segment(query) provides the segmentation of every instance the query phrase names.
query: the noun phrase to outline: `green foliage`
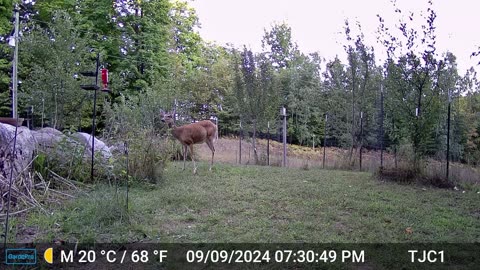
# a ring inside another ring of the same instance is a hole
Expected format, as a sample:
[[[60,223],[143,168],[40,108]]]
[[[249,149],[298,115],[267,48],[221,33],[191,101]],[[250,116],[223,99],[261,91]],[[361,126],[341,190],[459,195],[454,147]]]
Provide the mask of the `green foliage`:
[[[11,57],[11,52],[13,51],[6,43],[2,42],[0,44],[0,116],[11,116],[10,86],[10,75],[9,77],[11,66],[9,60]],[[12,18],[13,14],[13,0],[0,0],[0,41],[6,41],[6,39],[10,34],[13,28],[13,24],[10,23],[10,19]]]
[[[37,155],[33,163],[33,168],[35,172],[39,173],[43,177],[47,177],[48,175],[48,170],[49,168],[47,160],[48,160],[48,155],[44,153],[37,153]]]
[[[160,108],[165,106],[162,96],[162,92],[156,92],[152,90],[147,90],[144,95],[137,96],[130,99],[123,97],[121,101],[110,106],[106,103],[105,108],[105,116],[106,120],[104,134],[111,142],[117,146],[127,142],[128,146],[129,174],[137,180],[142,181],[146,180],[153,183],[157,183],[163,179],[163,171],[172,154],[172,149],[170,143],[163,137],[159,135],[165,135],[166,129],[160,122]],[[124,153],[122,151],[116,155],[119,156],[120,167],[124,168],[126,162]]]
[[[13,50],[8,45],[4,43],[0,43],[0,116],[11,116],[11,109],[10,78],[11,68],[12,66],[10,60],[13,55]]]
[[[466,162],[478,166],[480,162],[480,94],[477,89],[477,93],[470,93],[464,97],[459,97],[458,101],[453,104],[458,104],[458,115],[456,119],[460,118],[461,122],[457,124],[455,120],[454,121],[455,125],[459,125],[460,127],[454,129],[458,135],[456,135],[463,139],[459,142],[459,146],[463,147],[464,152],[460,157]],[[478,82],[476,82],[476,86],[478,90]]]
[[[387,72],[386,85],[387,94],[386,105],[387,109],[395,120],[402,133],[406,135],[411,143],[415,154],[414,164],[416,169],[420,170],[420,160],[427,155],[431,155],[437,151],[442,142],[438,140],[438,127],[442,125],[440,121],[444,116],[443,104],[448,97],[457,80],[455,57],[451,54],[447,54],[443,60],[439,60],[436,55],[435,26],[436,12],[429,7],[423,19],[422,31],[416,31],[415,27],[411,26],[413,19],[412,13],[408,23],[401,19],[397,29],[403,34],[397,38],[384,24],[384,20],[380,16],[379,39],[384,44],[389,58],[386,65]],[[395,12],[401,15],[401,10],[396,7]],[[405,46],[399,46],[403,41]]]
[[[264,54],[255,55],[245,47],[243,51],[240,55],[235,55],[235,85],[234,90],[236,98],[236,107],[238,114],[244,125],[252,125],[253,140],[252,141],[252,148],[256,149],[255,143],[257,130],[259,123],[264,123],[273,118],[273,116],[268,114],[273,112],[272,107],[276,105],[273,101],[276,101],[273,97],[274,74],[271,64]],[[254,150],[255,163],[258,159],[256,150]]]
[[[188,116],[193,119],[209,119],[210,116],[217,115],[223,108],[225,98],[232,94],[232,89],[233,73],[231,69],[231,60],[225,49],[214,45],[203,44],[201,47],[201,54],[202,62],[197,62],[197,67],[190,69],[185,66],[175,75],[177,81],[175,84],[175,91],[169,95],[176,97],[179,104],[177,112],[184,117]]]
[[[54,15],[55,17],[55,13],[59,10],[69,11],[71,13],[74,9],[76,2],[75,0],[50,0],[48,1],[42,0],[36,2],[35,5],[36,10],[38,10],[37,17],[40,20],[48,22]]]
[[[202,40],[199,34],[195,29],[195,28],[199,27],[199,19],[194,8],[189,6],[187,2],[177,0],[172,2],[172,6],[170,10],[169,15],[171,22],[171,42],[170,46],[179,58],[183,66],[189,70],[196,66],[201,65],[203,61],[208,61],[209,59],[202,57]]]
[[[120,12],[116,16],[119,35],[111,38],[120,42],[119,44],[111,43],[116,46],[111,49],[116,51],[111,56],[117,56],[123,59],[118,65],[117,71],[120,76],[121,82],[121,87],[117,90],[127,91],[133,94],[152,86],[156,80],[167,77],[169,59],[167,53],[167,45],[169,34],[168,30],[170,25],[170,21],[168,14],[170,7],[169,1],[165,0],[159,1],[118,1],[115,8]]]
[[[0,36],[2,36],[6,34],[9,34],[12,29],[12,25],[10,22],[10,20],[13,14],[13,10],[14,4],[13,6],[14,1],[12,0],[0,0]]]
[[[45,29],[37,25],[32,25],[32,30],[25,35],[20,46],[20,59],[22,59],[20,67],[20,75],[24,78],[20,95],[20,108],[32,105],[34,106],[35,118],[40,119],[42,115],[46,117],[45,124],[61,129],[73,126],[80,128],[78,124],[81,117],[91,111],[93,92],[87,92],[80,89],[80,83],[74,78],[74,74],[86,69],[94,69],[85,41],[81,39],[78,32],[72,31],[73,25],[71,17],[64,12],[55,12],[50,27]],[[93,79],[89,78],[84,80],[84,84],[91,84]]]
[[[296,54],[298,50],[297,46],[292,40],[291,28],[285,23],[280,24],[274,24],[270,31],[265,30],[264,36],[262,40],[262,46],[265,51],[267,51],[267,56],[270,60],[275,68],[279,69],[288,68],[293,58],[292,56]]]

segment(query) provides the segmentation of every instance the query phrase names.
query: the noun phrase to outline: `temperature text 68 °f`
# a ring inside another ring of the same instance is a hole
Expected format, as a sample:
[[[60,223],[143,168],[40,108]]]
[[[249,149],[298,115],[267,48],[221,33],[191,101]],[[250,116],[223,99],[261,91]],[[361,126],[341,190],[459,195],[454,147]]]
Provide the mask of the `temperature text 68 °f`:
[[[163,262],[167,257],[167,250],[154,250],[150,252],[147,250],[135,250],[131,251],[127,250],[102,250],[97,253],[96,251],[92,250],[79,250],[77,254],[72,250],[61,250],[60,255],[60,262],[65,263],[95,263],[99,258],[105,260],[109,263],[121,263],[119,264],[128,263],[147,263],[151,260],[158,262]]]

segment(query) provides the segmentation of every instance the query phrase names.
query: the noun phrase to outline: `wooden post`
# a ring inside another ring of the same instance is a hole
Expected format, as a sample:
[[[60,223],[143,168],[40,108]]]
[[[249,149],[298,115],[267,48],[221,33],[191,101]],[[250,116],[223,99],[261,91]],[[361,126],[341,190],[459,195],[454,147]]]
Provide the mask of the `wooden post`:
[[[313,137],[312,142],[312,150],[315,150],[315,134],[313,134],[312,137]]]
[[[128,212],[128,207],[129,189],[129,182],[128,184],[129,176],[129,168],[128,145],[127,141],[124,141],[124,151],[126,159],[126,209]]]
[[[450,129],[451,111],[451,99],[450,92],[449,90],[448,99],[448,110],[447,129],[447,144],[446,163],[446,176],[447,182],[449,179],[449,169],[450,151]]]
[[[270,166],[270,150],[269,152],[270,145],[269,140],[270,142],[270,126],[268,121],[267,123],[267,165]]]
[[[359,169],[362,170],[362,157],[363,139],[363,111],[361,111],[360,114],[360,124],[361,128],[360,133],[360,141],[359,158]]]
[[[283,115],[283,167],[286,167],[287,165],[287,159],[286,161],[287,155],[287,129],[286,116],[287,118],[286,112],[286,108],[284,107],[282,107],[280,111],[281,115],[282,117]]]
[[[381,105],[380,114],[380,138],[380,156],[381,154],[380,163],[380,171],[384,170],[383,169],[383,157],[384,137],[384,100],[383,83],[381,83],[380,96],[380,107]]]
[[[240,120],[240,126],[239,143],[239,164],[242,164],[242,138],[243,132],[242,127],[242,123]]]
[[[394,148],[394,159],[395,169],[399,168],[398,167],[397,152],[397,145],[395,141]],[[392,128],[393,132],[395,135],[396,137],[395,125],[395,121],[393,117],[392,118]]]
[[[14,30],[15,28],[14,38],[15,42],[14,55],[13,63],[12,82],[13,86],[12,97],[12,118],[18,119],[17,103],[18,97],[17,98],[18,82],[18,58],[19,36],[19,8],[17,3],[14,10],[15,12],[15,23]]]
[[[93,114],[92,121],[92,130],[91,134],[92,144],[91,167],[91,180],[93,184],[94,176],[94,165],[95,145],[95,140],[96,120],[96,106],[97,94],[97,90],[95,87],[94,94]],[[95,81],[95,86],[99,85],[98,84],[98,80],[99,60],[99,53],[97,52],[96,62]]]
[[[324,137],[323,154],[322,167],[325,168],[326,151],[326,146],[327,130],[328,114],[327,112],[325,115],[324,136]]]

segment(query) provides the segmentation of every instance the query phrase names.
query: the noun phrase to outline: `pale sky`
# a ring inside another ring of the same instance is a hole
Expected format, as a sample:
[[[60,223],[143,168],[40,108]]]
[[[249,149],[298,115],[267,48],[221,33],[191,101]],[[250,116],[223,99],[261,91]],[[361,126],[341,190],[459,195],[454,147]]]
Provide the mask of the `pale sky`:
[[[367,45],[374,46],[377,59],[385,59],[383,47],[377,44],[377,35],[378,19],[376,15],[380,14],[392,29],[398,21],[398,16],[394,14],[390,0],[331,0],[327,1],[319,0],[194,0],[189,3],[196,9],[201,25],[200,33],[204,40],[214,42],[220,45],[231,43],[238,47],[246,45],[256,52],[261,51],[261,41],[265,29],[270,30],[273,22],[286,22],[292,29],[292,39],[299,45],[299,49],[305,53],[317,52],[328,61],[333,59],[337,54],[344,63],[346,58],[342,47],[346,39],[343,33],[344,21],[347,17],[353,27],[356,20],[361,23]],[[480,46],[480,0],[434,0],[433,8],[436,12],[437,52],[442,53],[448,50],[454,53],[457,58],[459,72],[462,76],[469,67],[473,66],[478,69],[479,58],[470,58],[470,54]],[[397,0],[399,6],[405,15],[409,11],[413,11],[417,15],[422,11],[426,11],[427,0]],[[417,17],[418,23],[424,23]]]

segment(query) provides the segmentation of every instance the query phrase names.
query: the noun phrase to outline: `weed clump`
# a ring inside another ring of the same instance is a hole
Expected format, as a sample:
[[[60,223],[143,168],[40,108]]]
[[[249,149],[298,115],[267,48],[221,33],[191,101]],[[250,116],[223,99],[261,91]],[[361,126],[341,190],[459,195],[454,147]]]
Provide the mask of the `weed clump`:
[[[377,171],[377,176],[383,180],[401,183],[411,183],[415,182],[416,174],[414,170],[413,169],[405,168],[392,168],[384,169],[386,168],[382,168]]]
[[[440,188],[454,188],[454,182],[450,181],[443,177],[436,175],[429,175],[418,171],[411,168],[389,168],[387,169],[383,168],[379,168],[376,173],[377,178],[382,180],[389,181],[406,184],[411,184],[415,183],[428,186],[432,186]]]

